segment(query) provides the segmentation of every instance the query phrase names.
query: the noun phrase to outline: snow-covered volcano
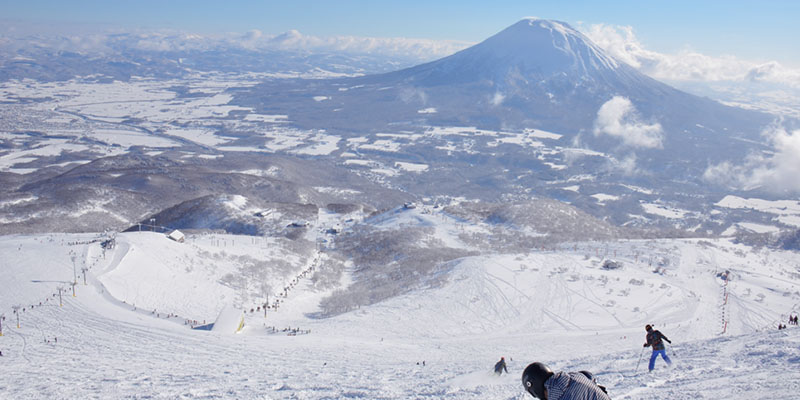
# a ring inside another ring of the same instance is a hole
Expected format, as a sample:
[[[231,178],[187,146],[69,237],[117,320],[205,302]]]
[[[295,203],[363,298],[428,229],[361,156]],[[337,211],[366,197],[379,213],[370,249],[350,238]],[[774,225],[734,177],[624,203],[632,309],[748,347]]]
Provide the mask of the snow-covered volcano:
[[[354,151],[340,147],[341,153],[331,153],[332,157],[356,155],[363,160],[347,160],[348,165],[376,163],[388,165],[412,160],[426,168],[408,179],[390,177],[398,186],[423,191],[425,195],[463,195],[474,198],[486,193],[504,193],[529,190],[559,199],[567,198],[557,184],[582,175],[598,187],[590,194],[607,193],[620,184],[634,184],[653,193],[665,191],[661,199],[670,202],[680,193],[708,196],[712,204],[729,192],[713,193],[703,175],[709,166],[746,158],[750,154],[769,150],[761,133],[772,121],[772,116],[724,105],[706,98],[691,95],[651,78],[606,53],[585,36],[563,22],[535,19],[524,19],[480,43],[439,60],[390,73],[335,80],[270,81],[235,94],[236,103],[262,113],[286,115],[292,124],[304,129],[320,129],[354,143],[369,144]],[[546,142],[527,144],[511,140],[498,141],[478,132],[528,132],[532,130],[556,133]],[[628,214],[637,214],[638,200],[622,206],[617,223],[629,223]],[[449,187],[454,173],[471,175]],[[596,205],[594,199],[570,199],[576,204]]]
[[[477,126],[488,129],[541,129],[564,133],[567,140],[585,132],[582,140],[606,150],[620,143],[616,139],[592,136],[601,107],[614,98],[623,98],[630,102],[643,122],[661,125],[665,137],[663,148],[682,149],[708,145],[721,146],[732,136],[756,137],[769,118],[761,114],[725,106],[714,101],[685,93],[642,74],[629,65],[613,58],[585,36],[564,22],[526,18],[478,44],[436,61],[389,73],[346,79],[294,82],[288,91],[285,82],[268,82],[237,98],[244,104],[286,114],[301,126],[353,132],[373,131],[399,125]],[[698,141],[687,147],[685,141]]]
[[[563,22],[528,18],[522,20],[480,43],[443,59],[406,70],[409,77],[420,79],[424,83],[435,85],[444,82],[464,82],[484,80],[499,82],[511,79],[518,79],[530,82],[568,79],[573,80],[592,79],[617,73],[622,69],[628,68],[624,63],[619,63],[594,44],[585,36]]]

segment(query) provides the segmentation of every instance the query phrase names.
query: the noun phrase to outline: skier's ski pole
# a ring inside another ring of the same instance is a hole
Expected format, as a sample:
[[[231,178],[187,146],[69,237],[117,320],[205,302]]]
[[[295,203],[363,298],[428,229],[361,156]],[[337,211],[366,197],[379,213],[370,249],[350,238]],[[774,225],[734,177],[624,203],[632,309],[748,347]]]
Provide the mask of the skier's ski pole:
[[[669,346],[670,350],[674,358],[676,355],[676,354],[673,347],[670,341]]]
[[[638,368],[640,364],[644,350],[644,347],[643,347],[640,353],[639,361],[637,363],[636,370],[635,368],[634,375],[637,371],[638,373]]]

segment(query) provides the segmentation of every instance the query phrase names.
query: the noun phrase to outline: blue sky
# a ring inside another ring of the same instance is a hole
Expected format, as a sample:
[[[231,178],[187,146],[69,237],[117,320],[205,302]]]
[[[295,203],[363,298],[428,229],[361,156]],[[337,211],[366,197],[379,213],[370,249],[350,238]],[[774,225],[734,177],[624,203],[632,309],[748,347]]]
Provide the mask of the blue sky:
[[[564,21],[575,26],[597,24],[627,25],[633,27],[637,37],[649,50],[672,53],[686,48],[715,56],[726,54],[753,60],[773,60],[800,67],[800,0],[735,1],[699,0],[645,1],[537,1],[407,0],[403,1],[357,0],[212,1],[208,0],[67,1],[61,0],[0,0],[1,18],[21,22],[63,27],[71,29],[112,28],[176,29],[200,33],[225,32],[242,32],[257,29],[267,34],[277,34],[294,28],[304,34],[322,36],[347,35],[378,37],[401,37],[457,40],[478,42],[529,15]]]

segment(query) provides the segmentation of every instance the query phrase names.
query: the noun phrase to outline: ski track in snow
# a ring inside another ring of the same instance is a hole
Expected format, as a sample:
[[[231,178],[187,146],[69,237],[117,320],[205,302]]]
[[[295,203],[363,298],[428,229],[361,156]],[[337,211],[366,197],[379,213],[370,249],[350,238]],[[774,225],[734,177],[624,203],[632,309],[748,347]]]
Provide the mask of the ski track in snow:
[[[621,254],[635,254],[647,247],[672,254],[672,263],[656,275],[646,263],[621,256],[627,266],[621,271],[601,271],[589,255],[596,245],[578,244],[574,249],[517,255],[485,255],[460,261],[444,287],[417,291],[333,318],[313,320],[307,316],[325,294],[314,292],[308,279],[300,279],[279,310],[267,316],[247,313],[245,332],[234,336],[187,328],[181,318],[160,318],[115,298],[102,281],[139,252],[154,252],[148,260],[169,260],[172,247],[157,245],[158,234],[119,234],[117,249],[104,260],[97,244],[65,244],[87,240],[88,235],[12,236],[0,238],[1,265],[10,289],[0,292],[0,313],[6,313],[0,345],[0,399],[55,398],[330,399],[527,399],[518,379],[527,362],[544,361],[556,370],[592,370],[614,399],[681,399],[746,397],[763,398],[795,398],[800,388],[797,378],[800,362],[800,328],[773,329],[779,318],[798,306],[796,254],[782,252],[758,253],[718,240],[713,248],[688,241],[614,243]],[[652,321],[675,343],[667,348],[673,367],[658,359],[654,373],[647,372],[650,349],[642,349],[644,323]],[[86,286],[79,280],[76,298],[67,290],[60,308],[54,287],[73,280],[70,254],[79,254],[91,267]],[[729,284],[729,333],[720,336],[721,280],[714,274],[729,268],[735,274]],[[160,311],[169,312],[170,287],[195,284],[206,277],[199,273],[163,283]],[[271,334],[263,325],[309,328],[310,334],[294,336]],[[46,298],[47,302],[21,313],[19,330],[10,309],[12,304],[36,304]],[[490,369],[501,355],[507,357],[510,374],[496,377]],[[258,245],[236,244],[242,254],[256,254]],[[138,285],[134,269],[125,276],[132,288]],[[155,267],[139,266],[142,275]]]

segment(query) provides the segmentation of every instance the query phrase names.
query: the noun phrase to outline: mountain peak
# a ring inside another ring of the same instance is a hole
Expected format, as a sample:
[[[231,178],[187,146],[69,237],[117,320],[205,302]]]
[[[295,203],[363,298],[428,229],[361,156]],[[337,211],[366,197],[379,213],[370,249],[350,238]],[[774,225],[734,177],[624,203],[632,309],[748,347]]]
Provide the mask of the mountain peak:
[[[534,28],[555,29],[566,31],[571,31],[577,33],[577,31],[571,27],[568,23],[560,21],[544,19],[536,17],[525,17],[516,23],[510,26],[509,28],[516,26],[520,28],[530,27]]]
[[[573,71],[583,74],[588,74],[595,70],[614,70],[618,68],[618,62],[608,55],[588,38],[565,22],[528,17],[512,25],[478,45],[493,49],[494,52],[507,56],[513,53],[518,53],[517,59],[522,61],[526,65],[545,73],[550,72],[556,73]]]
[[[443,59],[407,70],[401,74],[405,76],[415,75],[418,82],[424,85],[461,82],[492,82],[499,87],[510,86],[518,87],[521,81],[526,85],[535,82],[547,82],[554,81],[575,83],[589,81],[603,81],[614,80],[623,64],[617,61],[607,54],[587,37],[565,22],[529,17],[524,18],[484,41]]]

